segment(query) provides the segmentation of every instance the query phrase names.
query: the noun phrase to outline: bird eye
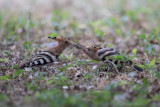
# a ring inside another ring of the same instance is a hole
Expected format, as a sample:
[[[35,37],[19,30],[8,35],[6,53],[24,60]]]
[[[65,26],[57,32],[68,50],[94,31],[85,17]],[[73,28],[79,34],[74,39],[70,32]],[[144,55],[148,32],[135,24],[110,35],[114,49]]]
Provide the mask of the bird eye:
[[[68,41],[65,41],[65,43],[68,43]]]

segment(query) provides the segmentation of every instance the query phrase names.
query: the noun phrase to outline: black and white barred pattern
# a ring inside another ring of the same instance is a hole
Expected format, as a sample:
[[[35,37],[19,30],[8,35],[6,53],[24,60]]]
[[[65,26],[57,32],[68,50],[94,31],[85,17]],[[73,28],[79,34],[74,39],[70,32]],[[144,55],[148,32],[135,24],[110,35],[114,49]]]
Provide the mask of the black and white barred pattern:
[[[103,48],[99,50],[98,49],[97,53],[99,57],[102,61],[105,61],[106,59],[106,57],[113,57],[120,54],[120,53],[115,50],[116,49],[110,48]]]
[[[112,48],[103,48],[99,50],[98,49],[97,53],[99,57],[102,61],[107,62],[109,61],[114,63],[116,65],[122,65],[122,66],[126,64],[130,65],[133,69],[140,71],[144,71],[143,70],[142,68],[137,66],[138,65],[134,65],[132,61],[127,59],[127,58],[124,57],[124,60],[125,61],[112,59],[114,56],[119,55],[121,54],[114,49]],[[107,57],[109,58],[106,58]]]
[[[58,56],[51,52],[47,51],[38,51],[40,52],[36,52],[38,53],[33,57],[34,58],[29,61],[23,64],[20,68],[31,67],[35,66],[48,64],[54,62],[56,62],[58,57]]]

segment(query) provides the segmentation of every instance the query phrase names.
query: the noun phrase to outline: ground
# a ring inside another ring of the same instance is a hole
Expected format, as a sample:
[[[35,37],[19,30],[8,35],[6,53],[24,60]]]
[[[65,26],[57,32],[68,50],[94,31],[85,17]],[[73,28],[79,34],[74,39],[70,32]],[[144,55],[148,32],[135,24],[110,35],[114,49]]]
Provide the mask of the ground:
[[[51,0],[1,0],[0,3],[0,104],[4,106],[58,106],[62,107],[75,106],[103,107],[110,106],[154,106],[152,107],[160,106],[160,33],[160,14],[159,10],[160,0],[154,0],[109,0]],[[73,42],[88,46],[95,45],[103,47],[111,47],[116,49],[124,56],[125,56],[144,69],[144,72],[139,72],[127,67],[118,74],[114,71],[106,72],[101,77],[99,66],[101,66],[103,62],[95,62],[85,55],[82,51],[72,47],[71,46],[66,49],[60,57],[58,62],[50,65],[23,70],[18,69],[19,65],[31,57],[39,50],[56,45],[56,42],[47,38],[54,33],[64,37],[70,38]]]

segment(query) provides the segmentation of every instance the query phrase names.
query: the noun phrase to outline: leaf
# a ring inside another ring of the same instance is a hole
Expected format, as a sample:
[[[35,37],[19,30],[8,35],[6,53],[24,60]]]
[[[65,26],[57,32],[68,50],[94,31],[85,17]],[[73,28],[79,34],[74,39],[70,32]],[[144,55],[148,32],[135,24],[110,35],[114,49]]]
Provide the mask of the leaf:
[[[10,51],[6,51],[4,52],[6,55],[10,55],[12,53]]]
[[[153,49],[153,45],[149,44],[151,45],[147,45],[145,48],[145,52],[146,51],[149,53],[153,52],[154,48]]]
[[[33,43],[30,41],[25,41],[23,45],[25,48],[25,49],[30,50],[28,49],[32,49],[31,44]]]
[[[132,21],[136,21],[137,19],[137,15],[135,11],[128,11],[127,14]]]
[[[62,13],[62,18],[65,19],[69,19],[70,17],[70,12],[68,11],[66,11]]]
[[[96,21],[92,21],[90,22],[91,26],[96,27],[103,26],[104,25],[105,26],[106,25],[106,21],[102,20],[98,20]]]
[[[114,56],[115,61],[116,60],[120,60],[125,61],[125,60],[124,56],[120,55],[118,55]]]
[[[156,73],[156,77],[160,79],[160,74],[157,70]]]
[[[145,78],[143,78],[143,82],[145,86],[149,86],[149,81]]]
[[[58,34],[59,33],[55,32],[50,35],[47,37],[58,37]]]
[[[75,29],[79,27],[79,24],[76,22],[73,22],[69,25],[73,28],[72,29],[76,30]]]
[[[135,58],[134,54],[133,56],[131,56],[127,59],[132,60]]]
[[[110,101],[112,97],[111,96],[111,92],[106,90],[101,92],[93,91],[92,94],[94,95],[94,99],[93,97],[94,101],[96,101],[98,103],[105,103],[106,101]]]
[[[19,65],[14,65],[11,67],[15,69],[16,67],[16,69],[19,68]]]
[[[69,65],[63,67],[66,69],[71,68],[69,67],[73,67],[73,64],[69,64]]]
[[[15,74],[14,72],[14,76],[15,78],[24,72],[24,70],[20,69],[18,70],[16,70]]]
[[[71,59],[72,55],[70,54],[67,58],[69,61]]]
[[[46,82],[46,84],[50,85],[48,84],[53,84],[59,86],[59,85],[62,86],[63,85],[67,85],[71,84],[71,82],[66,76],[60,75],[57,77],[53,76],[51,79]]]
[[[96,61],[91,59],[91,60],[88,61],[90,62],[99,63],[99,61]]]
[[[6,101],[7,100],[7,96],[4,94],[0,94],[0,101]]]
[[[132,53],[136,55],[137,51],[137,49],[135,47],[132,51]]]
[[[31,19],[29,22],[29,28],[32,29],[35,25],[33,21]]]
[[[54,82],[54,80],[49,80],[45,83],[48,85],[55,83]]]
[[[116,17],[111,17],[110,19],[109,17],[106,23],[107,25],[112,26],[116,26],[117,22],[117,21]]]
[[[95,30],[96,36],[100,36],[98,37],[104,36],[105,33],[100,29],[99,28],[95,28]]]
[[[4,59],[0,59],[0,61],[5,62],[9,60],[5,58]]]
[[[146,39],[146,34],[142,34],[138,37],[140,37],[140,39]]]
[[[77,59],[76,64],[80,66],[81,65],[88,65],[88,62],[86,61],[78,61]]]
[[[153,98],[153,100],[160,101],[160,94],[156,94]]]
[[[113,47],[113,44],[108,44],[107,48],[108,47],[109,48]]]
[[[154,58],[149,64],[149,68],[155,65],[156,60]]]
[[[84,75],[86,76],[84,78],[88,80],[93,78],[94,76],[94,74],[92,73],[88,73]]]
[[[61,71],[61,72],[71,67],[73,67],[73,64],[69,64],[69,65],[64,66],[60,68],[57,69]]]
[[[6,75],[4,76],[0,76],[0,80],[8,80],[12,77],[10,75]]]
[[[137,65],[142,68],[146,68],[146,66],[141,64]]]
[[[121,35],[122,34],[122,30],[120,29],[116,29],[116,33],[117,35]]]
[[[61,12],[60,10],[54,10],[53,13],[55,16],[59,16]]]
[[[133,102],[133,106],[141,106],[148,105],[150,101],[149,99],[139,98],[135,99]]]

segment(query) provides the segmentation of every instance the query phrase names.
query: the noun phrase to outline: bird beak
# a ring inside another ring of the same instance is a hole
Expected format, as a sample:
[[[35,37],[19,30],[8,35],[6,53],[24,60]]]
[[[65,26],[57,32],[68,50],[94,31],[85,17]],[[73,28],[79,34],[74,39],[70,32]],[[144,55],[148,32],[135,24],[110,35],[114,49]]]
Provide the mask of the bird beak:
[[[85,51],[86,47],[82,45],[73,43],[70,43],[70,45],[78,49],[83,49],[81,50]]]

